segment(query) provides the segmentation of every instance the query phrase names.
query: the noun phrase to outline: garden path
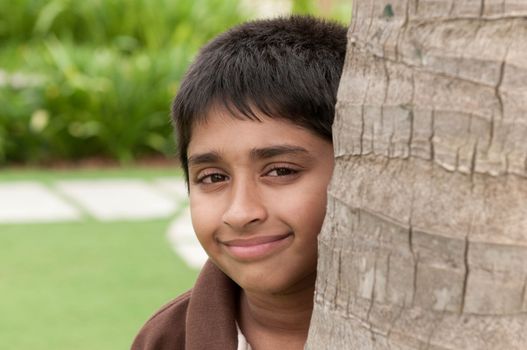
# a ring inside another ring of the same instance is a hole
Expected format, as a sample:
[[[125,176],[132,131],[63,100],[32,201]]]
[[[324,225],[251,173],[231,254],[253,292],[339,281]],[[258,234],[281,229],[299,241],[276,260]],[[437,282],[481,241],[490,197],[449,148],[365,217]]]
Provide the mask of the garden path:
[[[184,181],[176,177],[159,177],[150,181],[137,179],[60,180],[49,184],[30,181],[16,181],[0,183],[0,224],[43,223],[51,222],[78,221],[88,218],[103,222],[118,221],[131,221],[170,218],[175,217],[168,228],[167,237],[172,247],[191,267],[201,268],[207,257],[195,237],[188,208],[186,187]]]

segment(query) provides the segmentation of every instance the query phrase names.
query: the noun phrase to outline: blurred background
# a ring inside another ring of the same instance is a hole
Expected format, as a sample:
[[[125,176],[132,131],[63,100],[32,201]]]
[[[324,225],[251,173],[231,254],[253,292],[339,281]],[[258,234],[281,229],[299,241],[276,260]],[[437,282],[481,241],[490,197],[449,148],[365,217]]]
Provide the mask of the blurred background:
[[[351,15],[351,0],[0,0],[0,349],[127,349],[141,324],[164,302],[191,287],[205,257],[194,239],[188,216],[185,187],[175,159],[175,145],[168,117],[171,99],[176,94],[180,79],[199,48],[218,33],[246,20],[295,13],[311,14],[336,20],[348,25]]]

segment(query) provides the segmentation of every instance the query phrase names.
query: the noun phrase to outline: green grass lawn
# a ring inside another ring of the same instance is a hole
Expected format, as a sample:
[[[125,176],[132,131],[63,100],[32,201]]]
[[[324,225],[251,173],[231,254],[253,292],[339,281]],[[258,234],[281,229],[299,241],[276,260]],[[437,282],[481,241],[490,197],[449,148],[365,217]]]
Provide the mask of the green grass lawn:
[[[162,177],[171,177],[178,176],[182,177],[183,172],[178,168],[174,166],[158,167],[143,167],[132,166],[128,167],[89,168],[67,169],[58,169],[22,168],[4,168],[0,167],[0,181],[4,182],[13,181],[38,181],[47,183],[59,180],[79,179],[134,178],[149,180],[153,178]]]
[[[41,350],[82,349],[128,349],[137,331],[150,315],[165,302],[191,287],[198,272],[188,268],[170,247],[166,238],[166,233],[170,220],[101,223],[90,219],[74,223],[0,225],[0,348],[7,350],[37,349]],[[0,177],[0,181],[37,179],[41,181],[70,178],[84,178],[87,173],[71,171],[59,174],[44,171],[33,174],[17,171],[15,175],[3,173]],[[165,176],[164,171],[114,170],[112,177],[134,177]],[[97,172],[93,177],[107,178],[107,174]]]

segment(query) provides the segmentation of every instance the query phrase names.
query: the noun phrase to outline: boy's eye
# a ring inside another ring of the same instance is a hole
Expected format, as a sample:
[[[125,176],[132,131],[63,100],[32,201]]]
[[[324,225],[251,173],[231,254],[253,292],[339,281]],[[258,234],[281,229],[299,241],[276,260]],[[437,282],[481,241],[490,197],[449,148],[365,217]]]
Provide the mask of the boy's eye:
[[[227,180],[227,176],[219,173],[212,173],[214,174],[210,174],[200,177],[198,180],[198,182],[206,184],[209,184],[222,182]]]
[[[278,167],[273,169],[266,174],[268,176],[284,176],[296,174],[298,172],[297,170],[285,167]]]

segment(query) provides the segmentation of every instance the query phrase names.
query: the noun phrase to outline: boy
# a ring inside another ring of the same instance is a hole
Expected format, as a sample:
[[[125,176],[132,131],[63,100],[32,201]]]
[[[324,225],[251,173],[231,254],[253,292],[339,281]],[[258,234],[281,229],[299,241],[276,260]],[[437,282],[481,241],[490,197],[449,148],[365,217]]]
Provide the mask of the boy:
[[[309,17],[294,17],[249,22],[222,34],[204,47],[187,73],[173,104],[173,118],[178,139],[181,162],[188,182],[192,220],[196,235],[209,257],[193,289],[167,304],[148,321],[135,339],[132,349],[222,349],[302,349],[306,340],[312,309],[316,273],[317,239],[325,213],[327,188],[333,168],[333,154],[331,130],[337,89],[346,51],[346,28]]]

